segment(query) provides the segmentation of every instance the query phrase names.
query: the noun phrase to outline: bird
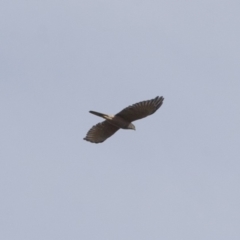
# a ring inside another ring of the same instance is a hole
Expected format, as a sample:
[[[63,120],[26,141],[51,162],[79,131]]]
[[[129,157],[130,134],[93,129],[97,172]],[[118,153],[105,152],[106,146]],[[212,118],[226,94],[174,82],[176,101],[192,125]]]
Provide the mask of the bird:
[[[84,140],[88,141],[92,143],[103,143],[106,139],[110,137],[120,129],[127,129],[136,130],[135,126],[132,123],[133,121],[141,119],[153,114],[160,108],[163,103],[164,98],[158,96],[153,99],[139,102],[129,106],[125,108],[116,114],[114,115],[110,115],[93,111],[89,111],[90,113],[105,119],[106,120],[95,125],[88,131]]]

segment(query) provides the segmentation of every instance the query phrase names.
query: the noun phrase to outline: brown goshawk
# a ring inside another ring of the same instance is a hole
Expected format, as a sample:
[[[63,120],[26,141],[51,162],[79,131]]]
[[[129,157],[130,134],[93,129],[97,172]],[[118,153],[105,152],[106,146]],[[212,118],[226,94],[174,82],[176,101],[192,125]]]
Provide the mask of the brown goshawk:
[[[132,105],[124,109],[115,115],[109,115],[93,111],[88,112],[103,118],[107,120],[99,123],[94,126],[88,131],[86,136],[84,140],[94,143],[100,143],[104,141],[111,136],[117,131],[121,128],[124,129],[131,129],[135,130],[135,126],[132,123],[133,121],[141,119],[150,115],[157,111],[163,103],[164,98],[157,96],[156,98],[149,100],[140,102]]]

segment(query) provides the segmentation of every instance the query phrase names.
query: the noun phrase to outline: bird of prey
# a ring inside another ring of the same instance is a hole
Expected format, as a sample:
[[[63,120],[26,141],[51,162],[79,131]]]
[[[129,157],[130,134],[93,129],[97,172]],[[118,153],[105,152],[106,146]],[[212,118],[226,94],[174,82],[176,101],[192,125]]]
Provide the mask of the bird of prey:
[[[88,111],[97,116],[101,117],[105,119],[105,121],[99,123],[94,126],[88,131],[86,136],[84,140],[94,143],[100,143],[104,141],[111,136],[117,131],[121,128],[122,129],[130,129],[135,130],[135,126],[132,123],[133,121],[141,119],[150,115],[154,113],[159,109],[163,102],[164,98],[157,96],[156,98],[149,100],[140,102],[129,106],[121,111],[115,115],[110,115],[97,112],[93,111]]]

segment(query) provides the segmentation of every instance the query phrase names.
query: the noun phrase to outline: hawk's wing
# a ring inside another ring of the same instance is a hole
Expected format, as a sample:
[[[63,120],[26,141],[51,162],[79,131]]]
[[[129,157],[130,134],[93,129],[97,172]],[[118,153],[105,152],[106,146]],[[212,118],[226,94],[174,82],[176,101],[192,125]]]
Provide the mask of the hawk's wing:
[[[119,128],[111,124],[107,121],[102,121],[104,122],[99,123],[91,128],[88,132],[84,140],[89,141],[93,143],[100,143],[104,141],[115,133]]]
[[[162,97],[156,97],[156,98],[149,100],[140,102],[132,105],[124,109],[115,115],[121,117],[126,120],[130,122],[146,117],[152,114],[159,109],[163,102],[164,98]]]

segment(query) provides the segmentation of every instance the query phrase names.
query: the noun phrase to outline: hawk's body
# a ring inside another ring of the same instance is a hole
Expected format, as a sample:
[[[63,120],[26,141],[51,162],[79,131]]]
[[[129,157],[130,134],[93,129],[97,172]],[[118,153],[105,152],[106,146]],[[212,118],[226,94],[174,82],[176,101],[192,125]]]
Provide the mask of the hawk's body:
[[[148,116],[152,114],[159,109],[163,102],[164,98],[162,97],[157,97],[154,99],[140,102],[130,106],[124,109],[115,115],[109,115],[93,111],[89,111],[93,114],[106,119],[106,120],[94,126],[88,131],[87,136],[83,139],[95,143],[99,143],[104,141],[115,133],[115,132],[121,128],[124,129],[131,129],[135,130],[135,126],[131,122]]]
[[[98,116],[103,118],[107,120],[111,124],[119,128],[126,129],[128,129],[128,127],[130,123],[131,122],[127,121],[121,117],[112,115],[103,114],[98,112],[92,111],[89,112],[91,113]]]

